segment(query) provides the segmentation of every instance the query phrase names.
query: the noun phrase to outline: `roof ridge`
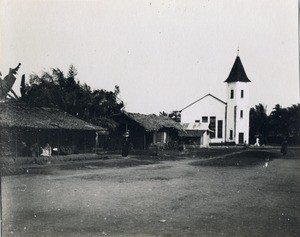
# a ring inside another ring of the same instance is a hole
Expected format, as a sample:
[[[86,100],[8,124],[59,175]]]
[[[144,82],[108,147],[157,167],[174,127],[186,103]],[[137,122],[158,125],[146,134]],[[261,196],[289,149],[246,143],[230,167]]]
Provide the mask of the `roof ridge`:
[[[195,101],[183,108],[184,109],[179,110],[179,112],[181,112],[191,106],[203,99],[208,96],[210,96],[224,104],[228,104],[227,103],[215,96],[209,93],[204,96]]]

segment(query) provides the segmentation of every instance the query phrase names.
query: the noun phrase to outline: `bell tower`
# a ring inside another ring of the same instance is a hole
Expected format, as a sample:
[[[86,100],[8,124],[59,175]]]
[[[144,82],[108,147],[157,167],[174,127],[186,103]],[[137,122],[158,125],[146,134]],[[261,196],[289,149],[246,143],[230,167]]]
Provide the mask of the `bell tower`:
[[[240,144],[249,143],[249,114],[250,110],[249,103],[249,82],[251,82],[248,78],[245,71],[239,56],[239,49],[238,54],[228,77],[225,81],[227,84],[227,93],[226,124],[226,142],[233,142],[236,144]]]

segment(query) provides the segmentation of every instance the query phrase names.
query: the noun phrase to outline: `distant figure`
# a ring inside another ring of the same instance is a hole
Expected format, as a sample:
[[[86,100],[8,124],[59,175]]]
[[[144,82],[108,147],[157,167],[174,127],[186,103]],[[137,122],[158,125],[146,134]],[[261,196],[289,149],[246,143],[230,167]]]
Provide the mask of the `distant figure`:
[[[52,151],[51,146],[47,143],[45,147],[46,148],[40,148],[42,149],[42,153],[41,156],[51,156],[52,155]]]
[[[35,143],[30,147],[30,149],[32,156],[33,158],[34,156],[34,163],[38,163],[37,157],[39,156],[39,150],[38,145],[39,144]]]
[[[281,152],[283,155],[284,157],[287,153],[287,141],[288,140],[284,139],[281,146]]]
[[[246,139],[244,142],[243,148],[244,146],[244,149],[247,149],[248,147]]]
[[[38,145],[39,144],[35,143],[30,147],[30,149],[32,153],[32,157],[38,157],[38,152],[39,148],[38,150]]]
[[[258,138],[256,138],[256,142],[255,142],[254,146],[260,146],[260,139]]]
[[[22,156],[27,156],[27,157],[31,155],[31,151],[29,146],[28,148],[28,144],[27,146],[26,142],[22,141],[21,144],[21,152]]]
[[[122,150],[122,155],[123,157],[127,157],[129,153],[130,144],[129,141],[129,133],[128,131],[123,134]]]

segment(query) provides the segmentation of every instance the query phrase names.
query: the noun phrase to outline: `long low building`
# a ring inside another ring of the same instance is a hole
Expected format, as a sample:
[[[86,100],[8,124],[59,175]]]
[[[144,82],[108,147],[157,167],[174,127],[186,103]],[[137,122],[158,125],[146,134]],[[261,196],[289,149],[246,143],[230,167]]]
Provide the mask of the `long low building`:
[[[87,152],[91,151],[98,146],[99,139],[99,135],[105,135],[107,131],[102,127],[93,125],[67,113],[54,108],[42,108],[29,106],[25,103],[20,101],[6,101],[0,103],[0,139],[2,156],[23,156],[40,155],[42,148],[48,145],[52,147],[57,154],[66,154]]]

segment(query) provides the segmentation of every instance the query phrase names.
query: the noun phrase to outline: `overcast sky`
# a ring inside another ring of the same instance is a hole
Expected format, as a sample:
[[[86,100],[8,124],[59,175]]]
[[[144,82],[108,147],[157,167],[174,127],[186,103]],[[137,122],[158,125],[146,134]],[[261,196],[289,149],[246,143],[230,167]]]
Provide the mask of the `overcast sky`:
[[[240,57],[251,83],[251,106],[260,103],[267,105],[269,113],[277,102],[285,107],[299,102],[298,22],[298,2],[294,0],[168,0],[112,0],[83,1],[25,0],[0,0],[0,70],[3,76],[7,74],[9,67],[16,67],[18,63],[22,63],[14,89],[18,94],[21,75],[25,73],[28,81],[30,73],[40,74],[43,70],[48,72],[52,68],[60,68],[66,72],[71,63],[78,68],[78,79],[96,89],[113,90],[115,85],[119,85],[121,90],[120,98],[125,102],[127,112],[156,113],[166,111],[179,110],[208,93],[212,94],[224,100],[226,95],[226,80],[237,55],[237,48],[240,48]]]

